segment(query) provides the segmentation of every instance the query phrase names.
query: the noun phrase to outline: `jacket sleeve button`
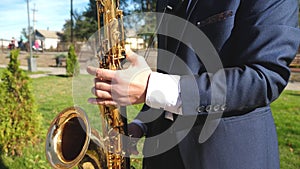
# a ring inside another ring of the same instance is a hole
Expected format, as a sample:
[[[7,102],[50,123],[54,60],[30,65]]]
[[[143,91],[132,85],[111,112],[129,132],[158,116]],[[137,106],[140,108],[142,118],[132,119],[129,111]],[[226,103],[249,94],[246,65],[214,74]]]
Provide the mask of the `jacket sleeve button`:
[[[213,111],[216,112],[220,110],[220,105],[216,104],[218,105],[216,105],[213,107]]]
[[[200,106],[199,107],[198,106],[196,110],[199,114],[200,113],[205,111],[205,106]]]
[[[207,111],[205,112],[210,112],[212,109],[212,105],[207,105],[209,106],[206,106],[205,110]]]
[[[225,103],[224,105],[221,105],[220,109],[221,111],[225,111],[226,107]]]

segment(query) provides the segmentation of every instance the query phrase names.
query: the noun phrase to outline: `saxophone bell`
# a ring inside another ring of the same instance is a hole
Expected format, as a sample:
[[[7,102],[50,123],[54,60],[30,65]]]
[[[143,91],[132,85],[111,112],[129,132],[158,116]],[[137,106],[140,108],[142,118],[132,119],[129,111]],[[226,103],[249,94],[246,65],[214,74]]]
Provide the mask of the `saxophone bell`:
[[[52,122],[48,131],[46,142],[46,155],[47,159],[52,167],[56,169],[71,168],[77,166],[80,168],[87,168],[102,169],[106,168],[106,160],[102,142],[97,132],[91,129],[90,125],[85,112],[80,108],[76,106],[67,108],[58,114],[56,118]]]

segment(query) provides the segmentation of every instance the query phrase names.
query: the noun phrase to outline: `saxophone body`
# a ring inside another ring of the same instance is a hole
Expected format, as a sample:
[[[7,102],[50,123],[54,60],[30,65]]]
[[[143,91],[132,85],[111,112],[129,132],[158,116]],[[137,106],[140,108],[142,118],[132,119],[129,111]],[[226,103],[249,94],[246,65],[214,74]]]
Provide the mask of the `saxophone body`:
[[[60,112],[52,122],[49,128],[46,140],[46,156],[48,161],[52,167],[57,169],[72,168],[76,166],[81,169],[130,169],[130,160],[125,152],[126,146],[123,136],[128,134],[127,133],[126,108],[120,106],[98,105],[99,109],[99,115],[102,121],[102,129],[101,133],[91,128],[88,118],[83,109],[75,106],[67,108]],[[99,67],[105,69],[117,70],[122,68],[121,62],[125,57],[125,45],[124,41],[123,16],[122,12],[118,7],[120,2],[113,0],[96,0],[98,15],[98,37],[100,48],[97,54],[99,62]],[[100,35],[101,20],[104,24],[104,34]]]

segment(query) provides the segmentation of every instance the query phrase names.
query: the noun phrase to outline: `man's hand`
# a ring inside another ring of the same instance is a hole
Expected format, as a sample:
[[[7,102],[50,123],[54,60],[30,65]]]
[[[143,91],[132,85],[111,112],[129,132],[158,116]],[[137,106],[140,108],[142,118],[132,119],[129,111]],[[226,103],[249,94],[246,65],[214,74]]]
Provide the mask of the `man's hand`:
[[[147,86],[149,77],[151,72],[152,72],[150,68],[143,57],[138,55],[130,50],[126,50],[126,59],[131,63],[128,69],[114,71],[114,70],[103,69],[92,67],[87,68],[88,73],[96,76],[95,81],[95,85],[92,89],[92,93],[97,97],[95,98],[90,98],[88,101],[93,104],[118,105],[124,106],[134,104],[144,103],[145,101]]]

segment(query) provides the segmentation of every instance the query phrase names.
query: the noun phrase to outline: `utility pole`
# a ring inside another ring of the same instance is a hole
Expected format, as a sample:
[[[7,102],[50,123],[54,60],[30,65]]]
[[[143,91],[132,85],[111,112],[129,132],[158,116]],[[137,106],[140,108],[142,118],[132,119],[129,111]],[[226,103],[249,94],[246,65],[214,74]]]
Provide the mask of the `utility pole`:
[[[3,54],[4,48],[3,43],[3,39],[1,37],[1,43],[2,41],[1,45],[1,49]]]
[[[37,21],[35,17],[35,14],[37,11],[36,7],[35,9],[36,5],[37,4],[34,4],[34,8],[32,9],[33,15],[33,21],[32,19],[33,25],[33,33],[34,37],[33,38],[35,43],[36,38],[35,33],[35,24]]]
[[[28,37],[29,43],[30,57],[28,59],[28,71],[33,72],[37,71],[36,70],[36,59],[32,57],[32,42],[31,38],[30,23],[30,19],[29,4],[29,0],[27,0],[27,6],[28,22],[28,33],[29,39]]]
[[[71,31],[71,43],[73,43],[73,0],[71,0],[71,7],[70,11],[71,23],[70,27]]]

